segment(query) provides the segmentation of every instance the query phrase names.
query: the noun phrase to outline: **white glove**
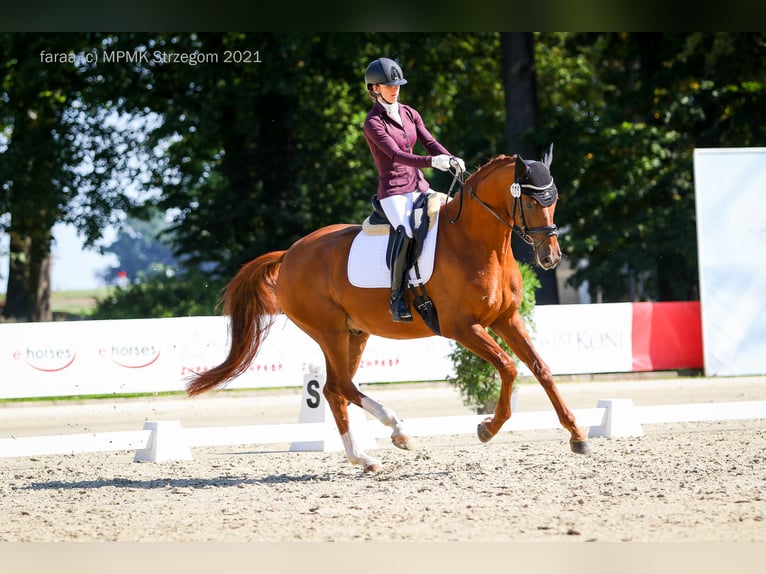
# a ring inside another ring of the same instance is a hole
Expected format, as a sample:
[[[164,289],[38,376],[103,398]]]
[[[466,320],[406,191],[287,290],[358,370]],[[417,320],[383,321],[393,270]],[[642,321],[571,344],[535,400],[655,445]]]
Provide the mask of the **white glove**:
[[[458,167],[459,165],[459,171],[461,172],[465,172],[465,164],[463,159],[458,157],[454,157],[450,159],[451,165],[453,167],[456,163]]]
[[[432,157],[431,166],[442,171],[448,171],[450,167],[450,156],[445,154],[441,154]]]

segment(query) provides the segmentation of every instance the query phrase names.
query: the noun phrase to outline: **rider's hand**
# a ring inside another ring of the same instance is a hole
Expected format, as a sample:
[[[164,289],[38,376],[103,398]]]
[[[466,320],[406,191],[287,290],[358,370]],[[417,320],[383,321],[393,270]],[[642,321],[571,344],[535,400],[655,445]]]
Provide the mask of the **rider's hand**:
[[[450,160],[450,164],[454,167],[456,163],[458,167],[460,172],[465,172],[465,164],[463,159],[458,157],[452,157]]]
[[[431,166],[442,171],[448,171],[450,167],[450,156],[445,154],[441,154],[432,157]]]

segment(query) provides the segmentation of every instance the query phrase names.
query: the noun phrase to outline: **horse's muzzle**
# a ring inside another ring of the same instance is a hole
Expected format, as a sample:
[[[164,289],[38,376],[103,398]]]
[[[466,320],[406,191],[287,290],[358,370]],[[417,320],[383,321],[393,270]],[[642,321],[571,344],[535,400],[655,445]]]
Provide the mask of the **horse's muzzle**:
[[[535,250],[535,254],[538,265],[545,270],[549,270],[555,268],[559,263],[561,259],[561,252],[556,236],[551,236],[539,244]]]

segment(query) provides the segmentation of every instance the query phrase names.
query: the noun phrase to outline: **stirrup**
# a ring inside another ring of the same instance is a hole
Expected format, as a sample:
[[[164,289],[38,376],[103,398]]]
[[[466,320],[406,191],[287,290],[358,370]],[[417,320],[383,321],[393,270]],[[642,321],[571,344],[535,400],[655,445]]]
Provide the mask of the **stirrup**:
[[[400,294],[393,294],[390,305],[390,313],[394,322],[411,322],[413,319],[409,306]]]

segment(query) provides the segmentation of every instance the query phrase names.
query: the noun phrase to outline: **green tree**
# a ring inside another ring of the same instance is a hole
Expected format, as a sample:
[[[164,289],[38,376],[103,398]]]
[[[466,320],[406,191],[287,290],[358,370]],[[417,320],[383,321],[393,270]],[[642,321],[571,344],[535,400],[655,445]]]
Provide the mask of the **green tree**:
[[[409,81],[401,96],[420,110],[432,131],[473,169],[497,153],[521,152],[533,156],[553,141],[556,147],[554,172],[561,195],[557,213],[562,246],[571,261],[587,261],[573,278],[577,286],[586,280],[595,300],[695,299],[697,278],[692,159],[694,146],[764,146],[764,33],[546,33],[510,36],[493,33],[361,33],[339,34],[291,33],[123,33],[111,34],[0,35],[0,224],[11,236],[12,264],[6,314],[45,319],[51,227],[57,222],[73,222],[91,244],[120,213],[134,214],[142,202],[126,190],[125,178],[157,196],[148,201],[173,214],[174,255],[217,281],[230,277],[243,262],[267,250],[285,248],[304,234],[328,223],[360,221],[368,212],[377,177],[361,129],[370,102],[362,84],[366,63],[382,54],[400,59]],[[82,59],[70,64],[41,63],[40,51],[79,54],[93,50],[217,54],[220,62],[183,65],[154,61],[93,66]],[[534,84],[526,83],[525,104],[506,105],[507,90],[521,87],[511,69],[520,63],[519,52],[534,69]],[[446,190],[450,181],[440,173],[427,173],[434,188]],[[139,145],[149,178],[143,181],[133,161]],[[509,51],[510,39],[523,40],[524,52]],[[226,50],[251,58],[222,62]],[[526,110],[535,100],[539,112],[536,121]]]
[[[50,320],[50,256],[53,225],[60,222],[74,224],[91,244],[116,210],[128,211],[132,203],[115,177],[116,170],[127,174],[131,139],[128,131],[119,129],[114,123],[119,119],[109,108],[102,82],[96,80],[94,67],[81,56],[93,47],[94,38],[86,34],[14,34],[0,34],[0,127],[3,133],[0,148],[0,212],[5,214],[0,231],[6,231],[10,237],[10,263],[4,316],[39,321]]]
[[[191,266],[215,264],[214,274],[228,277],[240,264],[264,251],[283,247],[330,219],[350,219],[349,212],[360,218],[365,198],[348,193],[361,176],[353,150],[359,138],[352,128],[356,111],[349,109],[348,78],[355,65],[348,58],[355,40],[341,36],[334,42],[323,42],[320,36],[305,34],[222,34],[132,35],[119,38],[124,48],[216,54],[220,60],[191,67],[153,63],[141,71],[141,81],[132,88],[133,105],[143,105],[163,116],[162,125],[151,133],[150,145],[164,149],[154,164],[155,179],[149,185],[163,189],[159,206],[172,211],[176,252]],[[224,62],[227,52],[245,55],[239,62]]]
[[[576,286],[587,280],[594,300],[696,300],[698,279],[693,170],[694,147],[762,146],[766,141],[766,38],[763,33],[615,33],[579,34],[542,34],[537,37],[539,83],[549,89],[540,90],[543,117],[540,136],[558,141],[556,175],[561,195],[556,217],[569,227],[559,240],[571,260],[588,262],[573,276]]]
[[[89,318],[98,319],[164,318],[184,316],[215,315],[222,284],[211,281],[206,274],[197,270],[192,270],[183,273],[181,281],[177,276],[171,277],[158,273],[148,275],[126,287],[118,286],[111,290],[106,297],[98,300],[95,308]]]
[[[287,248],[295,240],[320,226],[340,222],[360,222],[369,212],[369,200],[377,187],[377,177],[361,127],[371,103],[365,92],[363,74],[368,61],[385,54],[401,59],[409,79],[405,99],[420,109],[432,129],[456,154],[480,156],[497,147],[502,136],[494,132],[496,115],[484,113],[487,97],[497,101],[497,36],[388,34],[241,34],[225,33],[121,37],[124,46],[220,53],[258,49],[258,61],[202,64],[191,69],[176,66],[150,65],[142,73],[143,88],[134,89],[135,97],[163,117],[163,125],[152,133],[152,145],[165,146],[152,185],[163,189],[161,207],[178,210],[173,226],[178,254],[183,254],[191,265],[217,263],[216,276],[229,277],[243,262],[267,250]],[[465,110],[475,116],[468,124],[457,114]],[[449,183],[434,178],[434,185]]]

